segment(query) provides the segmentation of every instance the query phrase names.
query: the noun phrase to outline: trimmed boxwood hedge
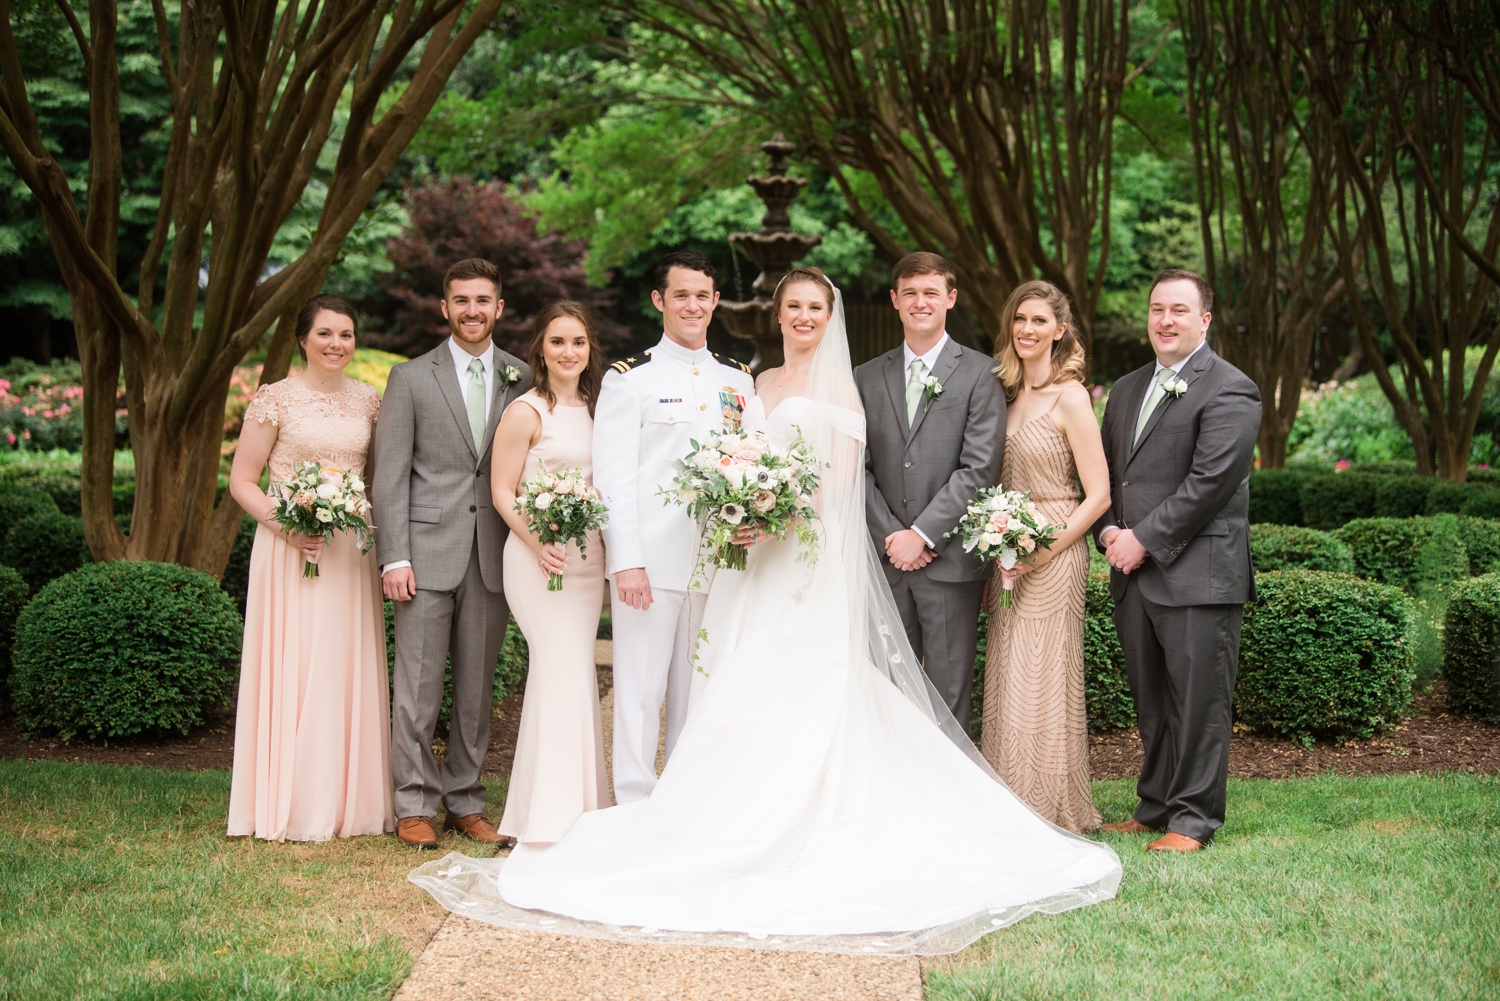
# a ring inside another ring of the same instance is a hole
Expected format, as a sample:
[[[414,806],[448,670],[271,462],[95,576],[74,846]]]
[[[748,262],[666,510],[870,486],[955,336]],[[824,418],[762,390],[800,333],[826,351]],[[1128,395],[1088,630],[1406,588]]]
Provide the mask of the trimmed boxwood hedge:
[[[1136,713],[1125,670],[1123,651],[1114,627],[1113,616],[1114,603],[1109,590],[1109,575],[1105,573],[1090,573],[1086,591],[1086,614],[1084,630],[1084,683],[1088,725],[1091,732],[1099,732],[1136,726]]]
[[[1257,575],[1258,602],[1246,606],[1235,700],[1238,719],[1251,728],[1311,744],[1316,736],[1330,737],[1339,741],[1369,737],[1378,730],[1395,724],[1410,706],[1415,675],[1413,645],[1416,623],[1412,600],[1396,588],[1342,574],[1303,570],[1288,570]]]
[[[1454,515],[1410,519],[1374,518],[1351,521],[1333,534],[1350,546],[1354,561],[1354,571],[1358,576],[1399,587],[1414,594],[1420,584],[1443,584],[1467,577],[1470,572],[1470,559],[1465,537],[1465,524]]]
[[[1251,471],[1249,478],[1249,519],[1252,524],[1260,523],[1286,525],[1302,525],[1304,520],[1301,502],[1301,488],[1311,476],[1307,471],[1292,468]]]
[[[7,694],[11,665],[11,658],[16,622],[31,598],[31,589],[13,568],[0,565],[0,696]]]
[[[1354,572],[1354,559],[1349,546],[1331,533],[1299,526],[1256,524],[1251,527],[1251,550],[1253,566],[1258,571],[1270,571],[1296,568],[1348,573]]]
[[[8,486],[0,490],[0,541],[11,527],[29,517],[40,514],[60,514],[58,506],[51,496],[43,491],[28,487]]]
[[[1374,515],[1378,517],[1388,517],[1405,518],[1426,514],[1428,497],[1434,483],[1430,479],[1413,476],[1379,476],[1376,481],[1376,499]]]
[[[1486,518],[1459,516],[1457,522],[1468,552],[1470,573],[1476,576],[1500,570],[1500,520]]]
[[[32,515],[14,524],[8,531],[0,548],[0,562],[15,568],[35,593],[51,581],[81,567],[92,559],[85,537],[82,518],[52,513]]]
[[[226,705],[237,680],[243,622],[212,576],[173,564],[115,561],[85,566],[45,586],[19,617],[15,637],[12,707],[22,734],[54,733],[65,739],[81,734],[91,739],[124,737],[169,730],[183,733],[204,721],[205,713]]]
[[[1321,475],[1307,479],[1302,485],[1300,498],[1303,521],[1307,526],[1327,530],[1336,529],[1351,520],[1375,516],[1378,478],[1370,475],[1345,472]]]
[[[1447,704],[1455,711],[1473,714],[1500,723],[1500,578],[1493,573],[1456,583],[1450,590],[1445,614],[1443,675],[1447,683]]]

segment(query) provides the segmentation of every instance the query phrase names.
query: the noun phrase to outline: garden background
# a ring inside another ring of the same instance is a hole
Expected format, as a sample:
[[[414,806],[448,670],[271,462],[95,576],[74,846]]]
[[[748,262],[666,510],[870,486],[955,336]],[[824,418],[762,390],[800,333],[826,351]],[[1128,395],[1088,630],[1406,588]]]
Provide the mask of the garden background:
[[[1286,0],[837,0],[464,0],[154,3],[143,0],[0,0],[0,617],[0,997],[389,997],[441,918],[403,878],[412,861],[387,839],[276,847],[223,838],[243,597],[254,529],[224,491],[244,409],[258,385],[294,372],[290,317],[313,291],[334,291],[357,304],[362,343],[349,374],[382,389],[390,366],[440,343],[440,275],[455,259],[483,255],[501,266],[506,310],[496,338],[523,355],[529,319],[551,298],[576,297],[594,309],[611,358],[658,338],[648,274],[666,251],[692,248],[714,260],[726,301],[765,300],[753,237],[792,230],[845,293],[857,362],[900,343],[885,276],[903,252],[936,249],[958,265],[961,298],[949,332],[984,351],[1005,331],[999,305],[1017,281],[1045,276],[1071,295],[1101,412],[1114,379],[1151,358],[1142,320],[1150,277],[1167,265],[1202,270],[1218,290],[1211,344],[1258,382],[1266,407],[1251,482],[1252,543],[1262,601],[1246,610],[1227,824],[1212,852],[1195,862],[1143,858],[1132,840],[1110,836],[1127,869],[1118,903],[1022,925],[924,969],[927,996],[1500,997],[1500,470],[1500,388],[1490,374],[1500,343],[1500,26],[1493,5],[1471,0],[1302,4]],[[1096,555],[1087,606],[1086,679],[1096,798],[1109,820],[1126,813],[1140,751],[1102,564]],[[501,809],[524,688],[527,650],[513,624],[497,669],[495,734],[486,766],[494,815]],[[761,145],[779,133],[792,144],[785,220],[744,181],[778,169]],[[716,319],[709,346],[750,363],[771,356]],[[610,698],[608,613],[599,624],[601,698]]]

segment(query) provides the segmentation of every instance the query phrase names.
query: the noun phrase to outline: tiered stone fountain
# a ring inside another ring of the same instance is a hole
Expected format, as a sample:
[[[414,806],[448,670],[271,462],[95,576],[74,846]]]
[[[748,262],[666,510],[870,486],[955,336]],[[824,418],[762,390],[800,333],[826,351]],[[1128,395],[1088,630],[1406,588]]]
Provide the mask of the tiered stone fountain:
[[[773,315],[772,296],[780,279],[821,240],[821,236],[797,234],[791,231],[788,207],[806,183],[806,179],[787,177],[785,160],[796,147],[778,132],[772,140],[760,145],[770,160],[767,176],[751,176],[747,181],[767,207],[760,231],[730,234],[729,242],[762,270],[750,288],[755,297],[747,301],[721,301],[715,314],[733,336],[754,342],[756,353],[751,365],[755,373],[781,365],[783,360],[781,333]]]

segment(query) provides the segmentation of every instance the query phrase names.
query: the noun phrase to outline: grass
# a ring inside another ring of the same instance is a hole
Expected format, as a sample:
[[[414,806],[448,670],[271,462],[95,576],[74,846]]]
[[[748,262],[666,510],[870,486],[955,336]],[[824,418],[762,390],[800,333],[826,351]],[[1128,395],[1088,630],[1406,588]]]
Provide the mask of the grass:
[[[1196,856],[1148,857],[1142,838],[1109,837],[1127,867],[1117,900],[1064,915],[1034,917],[925,968],[927,999],[1104,998],[1500,998],[1500,777],[1457,775],[1354,778],[1331,776],[1291,781],[1237,780],[1230,784],[1230,821],[1211,850]],[[437,906],[404,879],[416,859],[387,836],[297,846],[224,838],[229,775],[61,763],[0,761],[0,999],[361,999],[390,997],[442,916]],[[1130,781],[1095,782],[1096,800],[1107,817],[1123,817],[1134,805]]]
[[[1058,916],[1032,918],[925,968],[926,996],[931,1001],[968,1001],[972,999],[1261,998],[1331,999],[1500,998],[1500,777],[1449,774],[1437,776],[1323,777],[1290,781],[1230,780],[1228,821],[1214,846],[1198,856],[1149,856],[1140,837],[1107,836],[1125,864],[1125,876],[1116,901]],[[1095,782],[1096,801],[1107,818],[1123,817],[1134,807],[1133,782]]]
[[[282,845],[224,837],[230,776],[225,772],[188,772],[63,763],[0,761],[0,999],[333,999],[389,998],[442,918],[440,909],[404,878],[418,859],[389,836]],[[495,816],[504,797],[490,790]]]

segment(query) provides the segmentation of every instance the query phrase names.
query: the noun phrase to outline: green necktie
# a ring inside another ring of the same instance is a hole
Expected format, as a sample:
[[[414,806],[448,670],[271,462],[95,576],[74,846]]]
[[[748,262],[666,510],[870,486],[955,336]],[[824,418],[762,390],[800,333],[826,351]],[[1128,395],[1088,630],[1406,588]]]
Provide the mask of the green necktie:
[[[474,440],[476,453],[482,453],[485,424],[485,392],[484,365],[480,359],[476,358],[469,363],[468,370],[470,374],[466,398],[468,420]]]
[[[1132,445],[1138,442],[1150,417],[1160,402],[1165,392],[1164,385],[1169,381],[1174,378],[1176,373],[1168,368],[1163,368],[1158,374],[1147,400],[1138,417]]]
[[[914,421],[918,405],[925,387],[922,381],[922,374],[925,368],[923,361],[919,357],[911,363],[909,381],[906,388],[906,399],[908,423],[909,428]]]

